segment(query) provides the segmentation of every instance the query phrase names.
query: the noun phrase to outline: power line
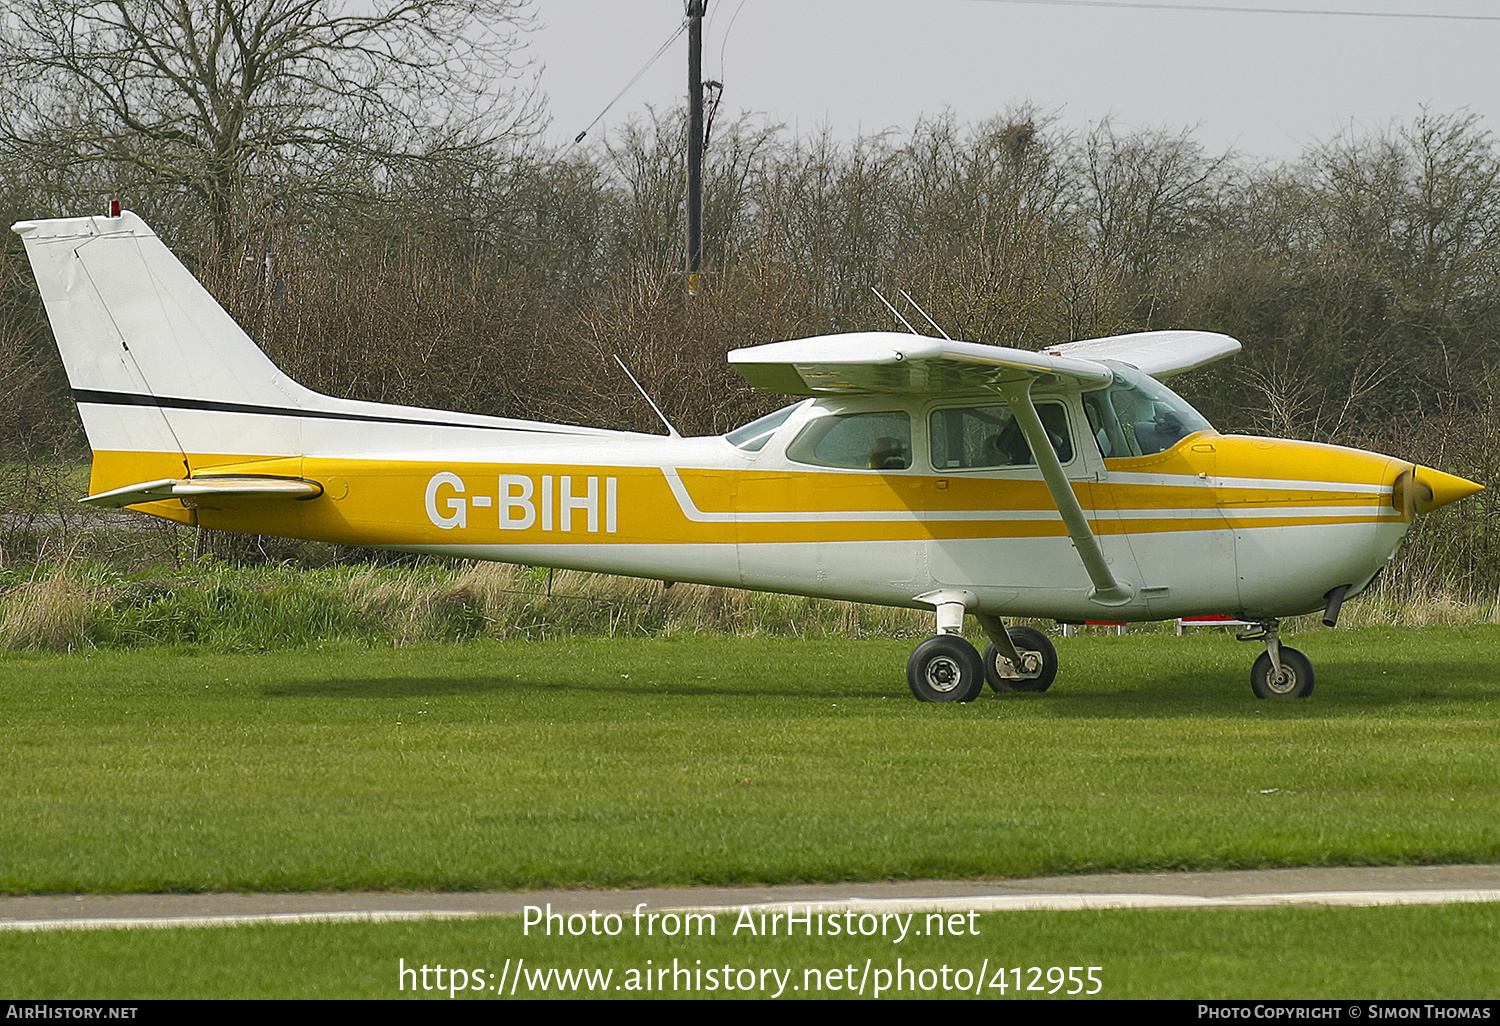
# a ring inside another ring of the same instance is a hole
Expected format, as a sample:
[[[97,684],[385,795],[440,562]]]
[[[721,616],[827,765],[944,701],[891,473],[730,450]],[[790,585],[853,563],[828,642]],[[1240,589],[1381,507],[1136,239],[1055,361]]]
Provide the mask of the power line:
[[[1049,6],[1174,11],[1350,17],[1395,19],[1500,22],[1500,15],[1445,14],[1420,12],[1390,12],[1326,9],[1286,8],[1272,8],[1203,4],[1183,4],[1140,2],[1128,0],[969,0],[975,2],[1018,4]]]
[[[723,38],[721,45],[721,49],[719,63],[719,79],[722,83],[725,79],[724,70],[724,58],[728,40],[733,29],[734,25],[745,5],[746,0],[740,0],[740,4],[736,9],[730,21]]]
[[[667,50],[672,44],[688,27],[688,21],[684,20],[653,55],[590,123],[574,139],[567,149],[581,142],[587,134],[634,85]]]

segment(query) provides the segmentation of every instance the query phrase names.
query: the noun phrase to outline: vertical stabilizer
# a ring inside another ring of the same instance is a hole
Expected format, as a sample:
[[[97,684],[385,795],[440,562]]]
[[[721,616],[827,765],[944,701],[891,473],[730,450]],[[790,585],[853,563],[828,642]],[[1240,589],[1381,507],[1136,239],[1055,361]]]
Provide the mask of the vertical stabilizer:
[[[92,449],[185,454],[200,452],[290,455],[300,452],[300,420],[296,417],[225,418],[223,413],[257,406],[296,411],[316,396],[283,375],[140,218],[126,211],[117,216],[22,222],[13,227],[23,238]]]
[[[327,396],[307,389],[282,373],[139,217],[125,211],[115,216],[28,221],[13,226],[25,244],[94,456],[90,495],[101,505],[147,495],[151,512],[182,515],[186,493],[172,491],[170,500],[157,500],[161,486],[231,466],[235,475],[250,473],[243,464],[292,460],[264,470],[267,475],[300,477],[298,459],[442,451],[455,447],[559,442],[618,434],[599,430]]]

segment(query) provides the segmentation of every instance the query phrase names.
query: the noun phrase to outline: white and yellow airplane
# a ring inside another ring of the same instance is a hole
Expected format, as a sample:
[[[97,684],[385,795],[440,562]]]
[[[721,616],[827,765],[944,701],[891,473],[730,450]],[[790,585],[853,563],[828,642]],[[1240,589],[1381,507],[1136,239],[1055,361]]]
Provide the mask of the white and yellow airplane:
[[[131,508],[193,526],[935,610],[936,635],[917,646],[908,664],[909,689],[922,701],[973,701],[987,680],[997,691],[1044,691],[1058,670],[1055,649],[1040,630],[1004,626],[1003,616],[1135,622],[1224,612],[1260,625],[1245,636],[1267,643],[1251,674],[1257,697],[1307,696],[1314,671],[1303,654],[1278,642],[1278,617],[1321,610],[1331,626],[1343,601],[1366,587],[1396,549],[1415,515],[1473,494],[1480,484],[1380,454],[1299,441],[1223,435],[1157,379],[1236,353],[1240,343],[1219,333],[1161,331],[1074,342],[1039,353],[886,331],[833,335],[735,349],[728,358],[755,387],[807,398],[720,437],[651,435],[354,401],[317,394],[283,375],[140,219],[131,213],[19,223],[93,453],[90,505]],[[974,614],[991,641],[983,657],[960,635],[965,614]]]

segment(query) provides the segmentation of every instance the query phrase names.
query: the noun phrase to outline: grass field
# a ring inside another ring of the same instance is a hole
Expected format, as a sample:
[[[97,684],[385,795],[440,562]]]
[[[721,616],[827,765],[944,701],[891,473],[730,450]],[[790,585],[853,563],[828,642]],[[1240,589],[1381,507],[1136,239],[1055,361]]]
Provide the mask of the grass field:
[[[403,648],[334,647],[248,656],[159,649],[68,656],[0,655],[0,890],[8,892],[492,888],[1026,875],[1097,871],[1500,860],[1500,628],[1311,632],[1294,640],[1318,665],[1318,692],[1308,701],[1256,702],[1245,679],[1256,649],[1220,634],[1058,638],[1063,668],[1052,693],[991,697],[963,707],[914,703],[901,677],[910,642],[710,637],[477,643]]]
[[[1500,996],[1500,908],[1489,904],[1424,908],[1113,911],[993,914],[977,917],[974,936],[838,939],[734,934],[735,916],[718,916],[714,936],[665,939],[585,937],[526,937],[515,918],[463,922],[230,927],[213,929],[0,933],[0,959],[9,996],[27,998],[413,998],[443,1001],[523,997],[849,997],[863,983],[865,998],[960,997],[1006,1000],[1081,997],[1096,989],[1098,998],[1235,998],[1456,999]],[[593,988],[578,980],[579,970],[590,971]],[[573,973],[571,989],[555,973]]]
[[[349,554],[332,546],[298,543],[301,559],[242,566],[189,555],[189,533],[141,516],[132,530],[89,530],[32,539],[38,546],[80,550],[77,557],[50,564],[7,563],[6,539],[0,531],[0,650],[76,653],[190,646],[198,652],[261,653],[345,643],[377,648],[470,640],[543,641],[571,638],[673,638],[712,635],[817,639],[909,639],[913,644],[931,633],[933,612],[685,584],[666,587],[663,582],[504,564],[428,559],[401,566],[339,562]],[[1407,589],[1378,585],[1342,613],[1343,628],[1500,625],[1498,596],[1433,580],[1413,594]],[[139,566],[130,553],[154,539],[172,550],[164,559]],[[293,543],[210,532],[210,541],[255,546]],[[1171,623],[1135,624],[1131,633],[1169,633]],[[1314,628],[1317,615],[1283,621],[1288,631]],[[123,565],[83,557],[103,549],[117,556]]]

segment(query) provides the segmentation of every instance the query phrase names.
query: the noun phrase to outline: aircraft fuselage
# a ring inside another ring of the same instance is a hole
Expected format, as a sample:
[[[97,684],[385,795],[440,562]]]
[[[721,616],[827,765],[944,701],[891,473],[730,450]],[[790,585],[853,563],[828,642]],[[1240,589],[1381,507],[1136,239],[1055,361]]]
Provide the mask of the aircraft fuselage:
[[[358,422],[302,425],[304,439],[329,452],[307,455],[200,453],[187,456],[193,476],[252,473],[315,480],[324,492],[311,500],[270,503],[257,499],[154,502],[135,508],[210,528],[914,607],[933,590],[956,589],[972,594],[971,609],[996,615],[1133,621],[1212,613],[1262,617],[1321,609],[1331,588],[1349,584],[1356,593],[1382,566],[1406,532],[1410,518],[1393,504],[1393,482],[1412,465],[1383,455],[1311,443],[1195,432],[1159,454],[1107,459],[1087,432],[1077,393],[1038,397],[1066,408],[1071,455],[1063,467],[1115,574],[1133,586],[1133,599],[1106,609],[1090,599],[1090,583],[1037,467],[937,468],[929,435],[934,415],[955,405],[886,399],[812,400],[799,404],[757,451],[746,451],[723,437],[679,438],[578,429],[518,431],[509,423],[381,426],[381,452],[360,451]],[[906,468],[816,467],[789,457],[786,448],[819,416],[904,411],[914,429]],[[98,452],[91,492],[182,470],[178,454]],[[392,448],[392,433],[411,433],[414,450]]]

